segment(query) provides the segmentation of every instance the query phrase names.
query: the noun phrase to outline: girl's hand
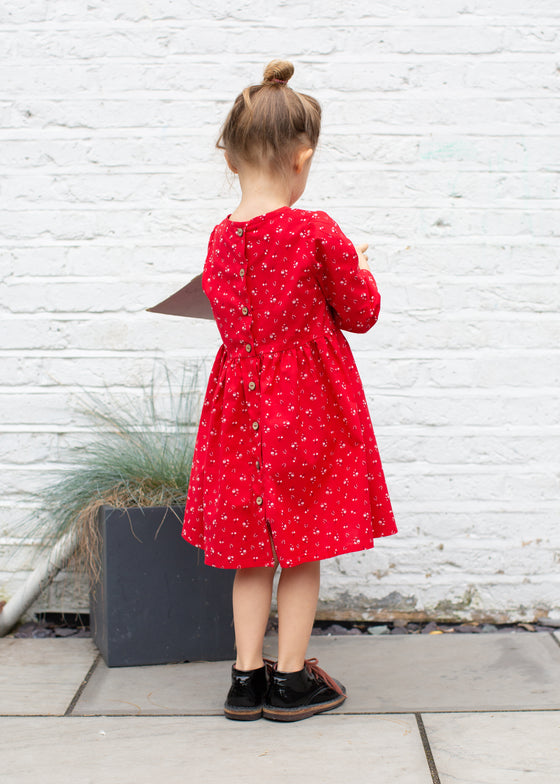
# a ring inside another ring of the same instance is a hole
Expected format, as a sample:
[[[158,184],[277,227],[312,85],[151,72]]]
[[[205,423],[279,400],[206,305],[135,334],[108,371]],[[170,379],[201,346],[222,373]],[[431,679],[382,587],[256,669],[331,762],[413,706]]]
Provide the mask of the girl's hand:
[[[355,246],[358,255],[359,261],[359,268],[366,269],[371,272],[368,263],[368,257],[365,253],[368,247],[367,243],[359,246]]]

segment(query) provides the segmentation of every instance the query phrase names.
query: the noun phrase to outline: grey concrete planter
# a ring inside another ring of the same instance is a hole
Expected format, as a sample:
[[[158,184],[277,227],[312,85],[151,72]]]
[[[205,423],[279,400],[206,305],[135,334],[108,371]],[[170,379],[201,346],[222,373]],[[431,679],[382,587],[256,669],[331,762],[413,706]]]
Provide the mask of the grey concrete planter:
[[[104,506],[100,511],[98,521],[101,540],[101,577],[90,593],[90,621],[92,637],[109,667],[168,663],[197,660],[217,661],[235,659],[231,592],[235,571],[204,566],[202,550],[192,546],[181,537],[181,521],[184,507],[157,507],[120,509]]]

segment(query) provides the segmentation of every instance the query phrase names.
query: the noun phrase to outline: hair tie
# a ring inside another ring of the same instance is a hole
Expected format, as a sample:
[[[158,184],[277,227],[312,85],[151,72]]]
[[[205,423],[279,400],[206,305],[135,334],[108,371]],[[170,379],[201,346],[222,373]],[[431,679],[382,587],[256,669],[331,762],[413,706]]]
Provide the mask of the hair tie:
[[[282,80],[277,78],[273,78],[272,81],[277,83],[286,84],[287,84],[287,80]]]

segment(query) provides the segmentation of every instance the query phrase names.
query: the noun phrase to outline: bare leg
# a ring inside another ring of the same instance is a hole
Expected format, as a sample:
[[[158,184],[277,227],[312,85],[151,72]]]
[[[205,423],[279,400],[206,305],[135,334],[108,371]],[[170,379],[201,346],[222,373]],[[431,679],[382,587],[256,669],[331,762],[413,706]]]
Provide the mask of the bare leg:
[[[263,666],[263,641],[270,612],[274,574],[277,567],[250,567],[237,570],[234,581],[232,597],[237,655],[235,667],[240,670],[247,670],[256,669]]]
[[[314,621],[320,585],[320,561],[305,562],[297,566],[282,569],[278,585],[277,596],[279,626],[278,631],[278,671],[283,672],[294,672],[302,669]]]

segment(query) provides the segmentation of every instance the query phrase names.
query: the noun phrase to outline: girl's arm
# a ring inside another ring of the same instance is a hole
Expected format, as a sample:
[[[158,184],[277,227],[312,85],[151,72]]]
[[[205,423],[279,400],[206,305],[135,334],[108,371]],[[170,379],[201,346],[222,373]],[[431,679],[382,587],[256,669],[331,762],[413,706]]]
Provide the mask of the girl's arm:
[[[380,307],[380,297],[375,280],[369,268],[365,254],[367,245],[356,248],[339,227],[326,213],[317,213],[317,219],[315,239],[316,277],[326,300],[333,310],[334,323],[340,328],[348,331],[361,333],[366,332],[374,325],[378,318]]]

